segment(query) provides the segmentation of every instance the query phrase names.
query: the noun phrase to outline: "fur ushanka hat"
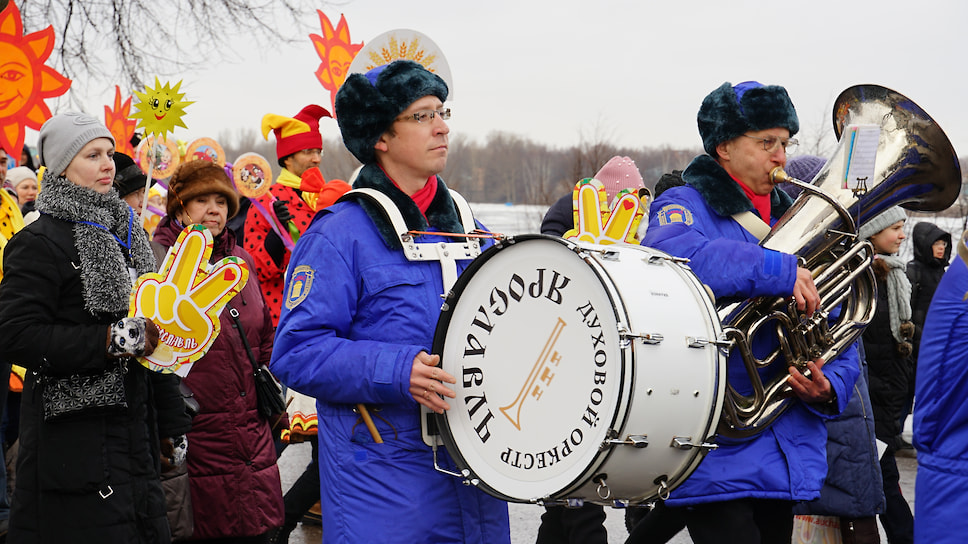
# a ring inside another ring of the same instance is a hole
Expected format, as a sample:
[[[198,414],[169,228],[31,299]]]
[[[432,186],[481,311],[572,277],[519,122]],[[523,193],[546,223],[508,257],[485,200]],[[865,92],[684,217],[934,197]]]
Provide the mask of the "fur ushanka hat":
[[[183,204],[198,196],[213,193],[221,194],[226,197],[228,205],[227,219],[233,218],[239,210],[239,197],[232,182],[223,168],[207,160],[198,159],[180,164],[169,181],[166,211],[169,216],[175,217],[178,211],[183,208]]]
[[[335,104],[336,116],[345,145],[354,156],[364,164],[375,162],[374,145],[399,115],[418,99],[432,95],[444,102],[448,95],[448,88],[444,80],[415,61],[398,60],[389,64],[375,68],[365,74],[351,74],[337,92]]]
[[[785,88],[775,85],[765,86],[753,80],[732,86],[729,82],[724,83],[704,98],[697,116],[699,130],[705,151],[714,158],[718,157],[716,150],[717,145],[735,138],[747,132],[780,127],[788,129],[791,136],[798,132],[799,126],[798,116]]]

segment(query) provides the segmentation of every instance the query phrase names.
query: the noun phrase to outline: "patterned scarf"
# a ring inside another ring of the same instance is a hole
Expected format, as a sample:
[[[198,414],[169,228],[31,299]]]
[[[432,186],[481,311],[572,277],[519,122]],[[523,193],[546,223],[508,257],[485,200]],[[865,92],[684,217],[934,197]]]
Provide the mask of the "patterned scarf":
[[[900,324],[911,320],[912,311],[910,306],[911,294],[911,285],[905,273],[906,263],[902,258],[896,255],[880,255],[876,256],[888,265],[889,270],[886,280],[891,331],[896,341],[900,343],[907,341],[900,333]]]
[[[93,315],[127,313],[129,305],[132,283],[128,272],[129,262],[139,275],[156,271],[155,261],[147,237],[136,215],[132,218],[133,211],[118,195],[115,189],[103,194],[76,185],[68,180],[45,171],[42,182],[44,188],[38,196],[36,208],[40,213],[73,223],[74,243],[79,254],[83,296],[86,309]],[[130,249],[122,248],[122,243],[127,245],[130,234]]]

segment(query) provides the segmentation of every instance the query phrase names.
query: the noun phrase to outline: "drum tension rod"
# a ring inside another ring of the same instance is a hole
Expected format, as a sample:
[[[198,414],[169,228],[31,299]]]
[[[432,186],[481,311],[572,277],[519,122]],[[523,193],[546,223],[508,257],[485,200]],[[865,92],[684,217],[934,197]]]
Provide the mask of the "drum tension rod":
[[[689,348],[702,348],[710,345],[728,349],[733,347],[735,341],[731,340],[711,340],[700,337],[690,337],[686,337],[687,344]]]
[[[624,342],[630,339],[640,339],[644,344],[656,345],[660,343],[664,340],[664,336],[657,333],[644,333],[634,334],[628,331],[628,329],[624,327],[619,327],[618,332],[620,339]]]
[[[674,437],[670,446],[682,450],[690,450],[696,447],[706,450],[713,450],[718,449],[719,445],[714,443],[706,442],[702,442],[698,444],[693,443],[691,437]]]
[[[627,435],[625,439],[618,439],[619,433],[613,429],[608,432],[605,440],[602,443],[599,449],[602,451],[613,445],[628,445],[639,449],[646,448],[649,444],[647,435]]]

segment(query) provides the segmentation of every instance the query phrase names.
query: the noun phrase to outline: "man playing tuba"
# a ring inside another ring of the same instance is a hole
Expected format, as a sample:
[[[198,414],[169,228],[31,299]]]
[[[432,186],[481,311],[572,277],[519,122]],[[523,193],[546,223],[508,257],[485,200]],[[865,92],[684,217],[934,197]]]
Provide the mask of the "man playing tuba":
[[[698,113],[698,125],[706,155],[697,156],[682,174],[685,185],[667,190],[653,205],[649,228],[642,244],[688,259],[696,275],[712,290],[719,304],[761,296],[794,297],[797,307],[809,317],[818,308],[819,296],[810,271],[798,266],[797,256],[763,248],[757,243],[792,203],[790,196],[774,187],[770,171],[786,164],[786,151],[798,143],[791,136],[799,130],[797,114],[784,87],[745,82],[734,86],[727,82],[705,97]],[[725,543],[791,542],[794,502],[817,499],[827,470],[825,452],[827,436],[824,420],[835,417],[845,407],[859,370],[856,348],[850,346],[844,354],[826,364],[821,360],[807,362],[810,378],[788,364],[774,364],[759,371],[764,384],[784,373],[798,400],[761,433],[744,440],[719,439],[719,448],[710,453],[688,480],[673,491],[666,505],[672,508],[683,507],[690,534],[696,543]],[[747,396],[753,388],[738,349],[732,349],[727,366],[728,385]],[[753,354],[761,356],[777,348],[776,334],[760,334],[751,339]]]

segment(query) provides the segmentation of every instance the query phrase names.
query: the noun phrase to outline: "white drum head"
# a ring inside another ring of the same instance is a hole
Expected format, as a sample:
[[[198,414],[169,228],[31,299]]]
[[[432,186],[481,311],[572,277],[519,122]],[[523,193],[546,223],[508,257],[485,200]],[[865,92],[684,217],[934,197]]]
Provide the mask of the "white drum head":
[[[453,307],[444,308],[434,351],[441,354],[442,368],[457,377],[456,397],[441,424],[446,443],[458,462],[468,466],[491,492],[511,500],[542,499],[572,489],[608,455],[599,448],[611,429],[621,428],[633,381],[626,350],[620,349],[618,331],[620,305],[616,306],[595,269],[574,254],[574,245],[556,238],[525,239],[494,253],[463,274],[473,274],[474,282],[458,282],[459,295]],[[442,328],[447,331],[442,343],[439,339]]]

